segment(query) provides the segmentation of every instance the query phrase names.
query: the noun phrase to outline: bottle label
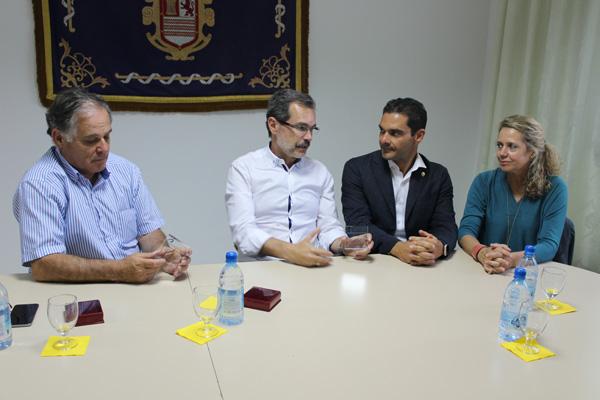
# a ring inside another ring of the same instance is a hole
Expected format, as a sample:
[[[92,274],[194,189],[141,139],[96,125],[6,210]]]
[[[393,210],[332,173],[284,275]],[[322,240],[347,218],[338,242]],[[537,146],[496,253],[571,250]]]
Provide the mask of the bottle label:
[[[242,297],[239,291],[223,291],[221,298],[222,303],[220,307],[223,316],[237,316],[242,309],[243,305],[242,301]]]
[[[236,313],[241,309],[238,298],[235,296],[228,296],[230,295],[223,297],[223,310],[225,314]]]
[[[0,309],[0,341],[7,339],[10,335],[11,322],[10,321],[10,314],[8,306],[7,306],[2,309]]]

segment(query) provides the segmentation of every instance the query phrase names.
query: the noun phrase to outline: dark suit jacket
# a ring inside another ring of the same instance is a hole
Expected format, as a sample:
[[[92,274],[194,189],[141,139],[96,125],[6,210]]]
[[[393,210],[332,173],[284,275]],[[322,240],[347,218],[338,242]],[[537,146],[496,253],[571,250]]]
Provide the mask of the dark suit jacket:
[[[342,181],[342,201],[344,218],[347,225],[368,225],[374,241],[373,253],[388,254],[399,240],[394,236],[396,229],[396,213],[392,179],[388,161],[382,158],[380,151],[376,151],[350,160],[344,166]],[[422,229],[434,235],[448,246],[449,251],[455,248],[457,237],[457,228],[453,206],[453,186],[447,170],[444,166],[429,161],[421,155],[427,167],[418,169],[411,174],[405,217],[405,228],[407,236],[418,236],[418,230]]]

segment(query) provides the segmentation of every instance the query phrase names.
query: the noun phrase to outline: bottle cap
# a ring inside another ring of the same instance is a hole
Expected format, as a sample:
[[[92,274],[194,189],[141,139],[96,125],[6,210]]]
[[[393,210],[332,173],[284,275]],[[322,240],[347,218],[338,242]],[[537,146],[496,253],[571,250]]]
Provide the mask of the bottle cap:
[[[233,263],[237,262],[237,258],[238,256],[237,252],[233,251],[230,251],[226,253],[226,263]]]
[[[521,267],[517,267],[515,270],[514,274],[514,278],[517,280],[521,280],[525,279],[526,274],[526,270],[525,269]]]
[[[525,255],[528,256],[534,256],[535,254],[535,246],[533,245],[526,245],[525,248]]]

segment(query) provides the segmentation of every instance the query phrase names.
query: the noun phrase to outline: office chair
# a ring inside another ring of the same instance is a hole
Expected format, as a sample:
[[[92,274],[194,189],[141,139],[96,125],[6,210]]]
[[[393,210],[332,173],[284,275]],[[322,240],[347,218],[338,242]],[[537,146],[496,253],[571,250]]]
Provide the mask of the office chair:
[[[574,223],[570,218],[566,218],[558,249],[553,261],[565,264],[572,265],[573,253],[574,253],[575,233]]]

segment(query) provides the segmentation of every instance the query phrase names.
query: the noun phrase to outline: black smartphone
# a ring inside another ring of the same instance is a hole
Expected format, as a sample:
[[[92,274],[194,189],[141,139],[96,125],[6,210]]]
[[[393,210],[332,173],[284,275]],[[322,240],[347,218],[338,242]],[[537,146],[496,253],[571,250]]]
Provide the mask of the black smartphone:
[[[37,304],[18,304],[13,307],[11,314],[11,325],[14,327],[24,327],[31,326],[38,308],[40,306]]]

